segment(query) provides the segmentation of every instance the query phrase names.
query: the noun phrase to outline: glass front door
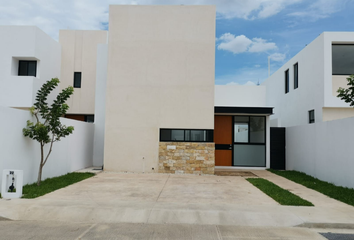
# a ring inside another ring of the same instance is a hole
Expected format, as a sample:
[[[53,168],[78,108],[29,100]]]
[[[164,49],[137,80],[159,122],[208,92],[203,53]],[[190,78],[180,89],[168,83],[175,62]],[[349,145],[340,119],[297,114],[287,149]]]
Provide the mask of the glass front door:
[[[266,167],[266,120],[264,116],[234,116],[234,125],[233,162],[233,166],[254,167]]]

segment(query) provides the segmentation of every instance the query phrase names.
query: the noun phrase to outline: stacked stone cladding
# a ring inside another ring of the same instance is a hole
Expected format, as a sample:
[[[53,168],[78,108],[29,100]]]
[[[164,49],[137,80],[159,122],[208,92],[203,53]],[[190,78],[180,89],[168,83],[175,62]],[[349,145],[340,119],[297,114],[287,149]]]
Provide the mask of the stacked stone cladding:
[[[214,174],[215,164],[215,143],[188,142],[159,142],[159,163],[158,172],[161,173],[186,174]]]

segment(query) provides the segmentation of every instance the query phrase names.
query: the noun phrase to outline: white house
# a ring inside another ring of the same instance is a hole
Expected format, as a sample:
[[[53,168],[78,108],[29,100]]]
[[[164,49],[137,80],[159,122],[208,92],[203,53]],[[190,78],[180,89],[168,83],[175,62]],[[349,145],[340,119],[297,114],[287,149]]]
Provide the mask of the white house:
[[[309,123],[311,118],[311,122],[321,122],[350,117],[354,117],[354,109],[337,97],[337,91],[339,87],[347,87],[347,83],[346,79],[349,75],[354,74],[354,32],[324,32],[279,69],[262,84],[267,87],[266,103],[274,107],[274,114],[271,118],[271,126],[280,127],[286,127],[302,125]]]
[[[37,27],[17,26],[0,26],[0,88],[0,106],[20,108],[28,108],[33,105],[36,92],[42,85],[47,80],[54,77],[60,77],[61,51],[61,47],[59,43],[54,40]]]
[[[89,165],[100,167],[110,171],[149,172],[188,174],[214,174],[215,168],[264,169],[272,167],[300,170],[323,179],[347,186],[354,186],[352,174],[354,163],[350,159],[354,152],[346,143],[354,133],[352,129],[354,110],[336,96],[336,91],[339,86],[345,87],[345,77],[353,72],[354,46],[354,33],[323,33],[259,86],[214,86],[215,46],[215,6],[122,6],[110,6],[109,19],[109,31],[61,30],[57,42],[35,27],[0,26],[0,94],[0,106],[11,112],[7,107],[25,109],[32,106],[36,91],[44,81],[54,77],[61,78],[60,90],[72,84],[76,91],[68,102],[70,110],[66,118],[95,123],[91,124],[67,119],[63,120],[73,122],[82,129],[75,141],[71,140],[61,147],[63,153],[66,146],[70,146],[70,152],[66,157],[66,165],[78,155],[79,163],[62,169],[66,171]],[[11,156],[9,150],[1,149],[0,156]],[[11,131],[21,127],[22,119],[19,120]],[[22,133],[16,133],[16,141],[22,141]],[[22,112],[13,115],[24,117],[30,114]]]

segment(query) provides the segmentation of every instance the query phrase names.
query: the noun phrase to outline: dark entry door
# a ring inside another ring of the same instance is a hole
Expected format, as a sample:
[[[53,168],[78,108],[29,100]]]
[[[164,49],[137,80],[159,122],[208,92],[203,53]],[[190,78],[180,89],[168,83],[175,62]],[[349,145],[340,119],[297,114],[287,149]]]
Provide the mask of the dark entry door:
[[[218,166],[232,166],[232,131],[233,133],[232,126],[233,122],[232,121],[232,116],[215,116],[214,121],[214,131],[215,153],[215,165]]]
[[[285,166],[286,160],[286,144],[285,139],[286,135],[286,129],[284,128],[271,127],[270,130],[270,168],[272,169],[281,170],[285,170],[286,164]]]

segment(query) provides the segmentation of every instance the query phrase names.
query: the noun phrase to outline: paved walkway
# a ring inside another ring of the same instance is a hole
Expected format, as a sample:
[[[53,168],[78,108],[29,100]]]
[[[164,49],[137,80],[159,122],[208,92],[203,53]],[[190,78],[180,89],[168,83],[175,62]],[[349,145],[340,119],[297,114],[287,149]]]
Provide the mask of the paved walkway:
[[[286,240],[325,240],[325,238],[312,229],[280,227],[251,227],[229,226],[205,225],[166,224],[150,224],[118,223],[105,223],[101,224],[75,223],[31,221],[10,221],[6,222],[2,221],[0,224],[0,239],[25,240],[29,239],[44,240],[50,239],[63,240],[79,239],[83,240],[120,239],[118,240],[134,239],[149,239],[153,240],[172,239],[170,240],[178,239],[185,240],[189,239],[202,240],[228,240],[232,239],[239,240],[277,240],[281,239]],[[322,230],[319,232],[327,232]]]
[[[0,216],[16,220],[57,221],[76,223],[111,223],[180,224],[233,226],[258,226],[289,227],[307,223],[333,223],[354,224],[354,208],[345,204],[329,198],[321,194],[266,171],[252,171],[257,175],[270,180],[277,184],[314,203],[316,207],[293,207],[280,205],[252,185],[242,177],[226,176],[204,176],[182,175],[152,174],[130,174],[102,172],[94,177],[36,199],[26,199],[0,200]]]

